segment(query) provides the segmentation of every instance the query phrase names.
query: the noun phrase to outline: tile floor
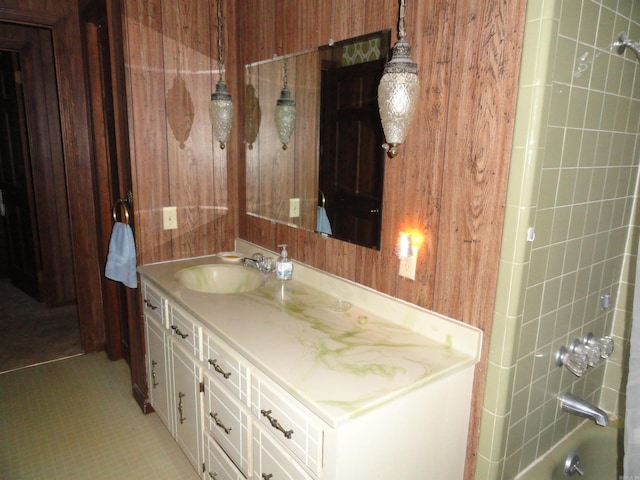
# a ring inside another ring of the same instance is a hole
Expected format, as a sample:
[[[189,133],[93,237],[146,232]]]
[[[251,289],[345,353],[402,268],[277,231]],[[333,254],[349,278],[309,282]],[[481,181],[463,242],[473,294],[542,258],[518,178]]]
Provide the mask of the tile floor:
[[[128,365],[123,361],[111,362],[104,353],[95,353],[70,358],[6,373],[0,375],[0,480],[50,479],[115,480],[133,479],[140,480],[195,480],[199,477],[161,422],[155,414],[143,415],[131,394]]]

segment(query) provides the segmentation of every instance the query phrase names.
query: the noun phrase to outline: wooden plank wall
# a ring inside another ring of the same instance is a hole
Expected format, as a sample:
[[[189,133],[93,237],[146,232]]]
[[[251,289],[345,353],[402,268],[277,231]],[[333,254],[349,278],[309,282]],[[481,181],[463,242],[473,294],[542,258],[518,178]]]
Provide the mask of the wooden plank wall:
[[[146,263],[202,255],[232,248],[237,232],[237,195],[229,195],[238,190],[238,169],[236,163],[227,160],[232,157],[234,145],[222,151],[213,138],[208,110],[209,101],[217,80],[216,13],[215,2],[203,0],[177,2],[165,0],[127,0],[123,4],[129,119],[137,239],[139,262]],[[177,206],[178,229],[163,230],[162,208]],[[226,25],[225,34],[229,36],[230,26]]]

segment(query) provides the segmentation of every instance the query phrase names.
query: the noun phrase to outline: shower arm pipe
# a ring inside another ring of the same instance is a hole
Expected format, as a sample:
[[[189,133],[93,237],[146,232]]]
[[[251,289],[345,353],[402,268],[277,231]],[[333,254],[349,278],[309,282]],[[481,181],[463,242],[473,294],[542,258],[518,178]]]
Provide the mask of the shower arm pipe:
[[[626,32],[621,32],[618,37],[617,41],[613,44],[618,54],[622,55],[627,47],[632,50],[636,56],[636,57],[640,62],[640,42],[633,41],[628,38]]]

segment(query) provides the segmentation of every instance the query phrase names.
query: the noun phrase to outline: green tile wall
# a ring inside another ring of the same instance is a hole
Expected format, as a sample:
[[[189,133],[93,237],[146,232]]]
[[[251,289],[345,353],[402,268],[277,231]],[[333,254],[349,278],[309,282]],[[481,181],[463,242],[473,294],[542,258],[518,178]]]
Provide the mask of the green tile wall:
[[[489,480],[513,479],[580,423],[580,419],[560,411],[556,394],[569,391],[618,414],[624,406],[625,358],[633,292],[639,225],[635,205],[640,147],[640,67],[631,50],[619,56],[611,46],[621,30],[640,42],[640,2],[631,0],[530,0],[528,4],[512,159],[494,324],[492,331],[476,479]],[[599,335],[614,334],[616,347],[613,357],[580,378],[554,365],[556,350],[589,332]],[[599,297],[610,293],[614,307],[601,310]],[[535,228],[535,240],[527,241],[531,228]]]

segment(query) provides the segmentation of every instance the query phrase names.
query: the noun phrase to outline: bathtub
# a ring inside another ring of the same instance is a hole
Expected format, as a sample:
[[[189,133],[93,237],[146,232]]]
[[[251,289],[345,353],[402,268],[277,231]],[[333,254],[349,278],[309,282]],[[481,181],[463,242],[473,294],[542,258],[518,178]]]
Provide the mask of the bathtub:
[[[611,422],[608,427],[600,427],[591,422],[585,422],[559,442],[545,455],[517,476],[515,480],[565,480],[569,478],[585,480],[615,480],[622,476],[622,456],[623,434],[622,425],[619,420]],[[579,468],[584,472],[584,476],[580,476],[576,473],[573,477],[566,476],[564,471],[566,458],[572,452],[576,452],[580,458]]]

